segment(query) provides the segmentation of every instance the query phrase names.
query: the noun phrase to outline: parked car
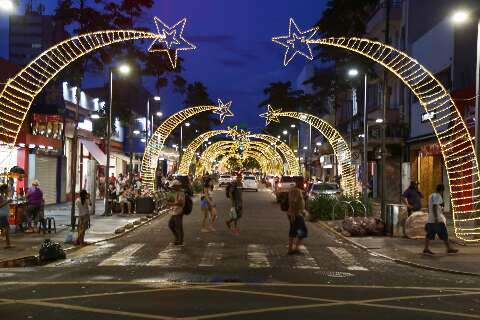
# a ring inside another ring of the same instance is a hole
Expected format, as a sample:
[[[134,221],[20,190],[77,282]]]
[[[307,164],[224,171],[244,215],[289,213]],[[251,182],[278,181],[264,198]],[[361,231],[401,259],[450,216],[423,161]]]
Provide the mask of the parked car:
[[[311,185],[307,191],[307,194],[308,200],[312,200],[316,198],[316,197],[320,195],[324,195],[333,197],[338,198],[341,194],[341,190],[338,185],[334,183],[316,182]]]
[[[258,183],[255,176],[248,175],[250,176],[245,176],[243,180],[243,189],[248,190],[253,190],[257,192],[258,192]]]
[[[302,191],[306,189],[307,185],[303,176],[282,176],[279,181],[276,185],[275,192],[276,197],[278,203],[284,197],[288,196],[288,192],[298,183],[296,182],[301,182],[302,187]]]
[[[219,182],[219,186],[223,186],[227,185],[232,182],[232,176],[230,175],[220,175],[218,182]]]

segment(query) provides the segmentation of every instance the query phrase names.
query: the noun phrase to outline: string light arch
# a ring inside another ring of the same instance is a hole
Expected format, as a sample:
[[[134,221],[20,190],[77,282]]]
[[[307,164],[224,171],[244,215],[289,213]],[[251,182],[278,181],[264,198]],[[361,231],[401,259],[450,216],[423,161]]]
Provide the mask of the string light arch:
[[[321,133],[325,137],[332,147],[335,156],[341,167],[341,185],[344,193],[348,196],[357,196],[356,177],[356,172],[351,160],[351,153],[348,145],[341,135],[332,125],[320,118],[310,114],[298,112],[284,112],[280,109],[275,109],[269,105],[267,112],[260,115],[262,117],[266,118],[266,125],[270,124],[270,122],[280,122],[279,117],[287,117],[300,120],[310,125]]]
[[[381,65],[391,72],[405,84],[418,99],[426,113],[436,115],[428,119],[433,128],[439,144],[448,178],[455,233],[457,237],[467,242],[480,242],[480,210],[478,206],[480,202],[480,174],[472,137],[463,118],[450,94],[438,79],[428,70],[416,60],[405,53],[393,47],[377,41],[357,37],[321,38],[315,39],[311,33],[295,38],[296,31],[292,31],[292,26],[297,24],[290,18],[289,36],[271,38],[273,41],[287,47],[284,64],[288,64],[288,55],[298,53],[298,40],[310,49],[309,45],[323,45],[335,47],[351,51],[366,57]],[[308,55],[309,60],[314,58]],[[307,31],[317,31],[311,29]]]

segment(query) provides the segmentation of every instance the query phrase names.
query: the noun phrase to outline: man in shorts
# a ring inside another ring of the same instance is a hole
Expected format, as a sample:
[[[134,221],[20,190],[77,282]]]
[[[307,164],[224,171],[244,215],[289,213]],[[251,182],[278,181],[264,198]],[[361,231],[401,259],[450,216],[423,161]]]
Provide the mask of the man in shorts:
[[[242,180],[242,175],[237,175],[236,181],[231,183],[231,184],[228,188],[229,198],[231,199],[232,203],[230,218],[226,223],[227,226],[234,234],[239,235],[238,221],[241,217],[243,212],[242,185],[243,187]],[[232,227],[232,222],[233,224],[233,230]]]
[[[429,249],[429,244],[430,240],[434,240],[436,235],[443,241],[446,247],[447,253],[457,253],[459,250],[451,248],[448,238],[448,232],[446,226],[446,219],[443,213],[443,208],[444,204],[442,195],[444,191],[444,184],[439,184],[436,188],[436,192],[432,193],[429,197],[428,202],[428,214],[427,223],[425,226],[426,235],[425,240],[425,245],[423,253],[427,255],[431,255],[435,254]]]

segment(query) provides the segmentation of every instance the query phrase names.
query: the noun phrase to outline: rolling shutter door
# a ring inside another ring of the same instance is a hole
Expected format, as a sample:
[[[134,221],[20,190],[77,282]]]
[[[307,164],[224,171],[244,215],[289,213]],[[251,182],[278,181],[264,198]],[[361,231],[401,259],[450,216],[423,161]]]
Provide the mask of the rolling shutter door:
[[[36,179],[39,180],[40,185],[40,189],[42,190],[45,201],[45,204],[52,204],[56,203],[57,192],[56,191],[57,167],[57,157],[50,157],[38,155],[36,157],[36,167],[35,171]]]

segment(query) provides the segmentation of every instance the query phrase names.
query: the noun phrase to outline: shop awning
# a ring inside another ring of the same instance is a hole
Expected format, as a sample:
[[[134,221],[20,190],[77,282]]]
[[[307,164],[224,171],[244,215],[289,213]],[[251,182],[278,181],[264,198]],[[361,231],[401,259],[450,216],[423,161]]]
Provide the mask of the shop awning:
[[[89,140],[79,139],[79,140],[87,149],[98,162],[100,165],[105,166],[106,164],[106,156],[104,152],[99,148],[95,142]]]

